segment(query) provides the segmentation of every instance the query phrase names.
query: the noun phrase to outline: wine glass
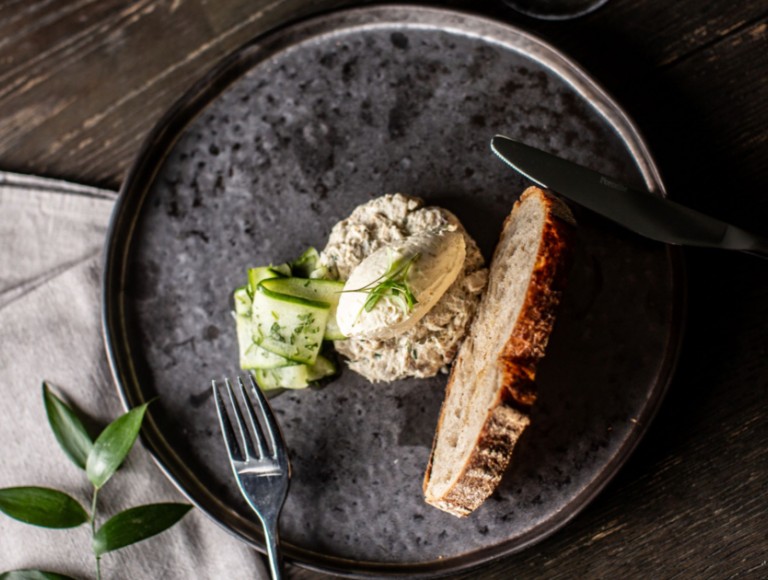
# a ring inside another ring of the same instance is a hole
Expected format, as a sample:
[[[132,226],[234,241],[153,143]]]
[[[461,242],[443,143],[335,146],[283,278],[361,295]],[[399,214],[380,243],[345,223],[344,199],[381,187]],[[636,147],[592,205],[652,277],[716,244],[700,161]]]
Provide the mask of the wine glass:
[[[604,5],[609,0],[504,0],[504,3],[513,9],[525,15],[541,19],[550,20],[563,20],[580,17],[590,13]]]

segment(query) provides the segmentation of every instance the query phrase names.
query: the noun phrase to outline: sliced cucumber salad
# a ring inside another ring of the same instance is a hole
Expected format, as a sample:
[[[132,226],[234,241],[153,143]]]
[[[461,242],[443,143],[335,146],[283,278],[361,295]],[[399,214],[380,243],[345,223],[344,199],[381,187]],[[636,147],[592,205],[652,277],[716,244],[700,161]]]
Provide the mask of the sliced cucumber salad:
[[[329,350],[328,341],[346,338],[340,333],[336,320],[336,311],[344,282],[324,279],[326,272],[318,263],[319,254],[311,247],[295,261],[290,263],[248,269],[248,284],[234,291],[234,313],[239,349],[240,368],[252,372],[261,390],[300,389],[338,372],[333,356],[327,356]]]

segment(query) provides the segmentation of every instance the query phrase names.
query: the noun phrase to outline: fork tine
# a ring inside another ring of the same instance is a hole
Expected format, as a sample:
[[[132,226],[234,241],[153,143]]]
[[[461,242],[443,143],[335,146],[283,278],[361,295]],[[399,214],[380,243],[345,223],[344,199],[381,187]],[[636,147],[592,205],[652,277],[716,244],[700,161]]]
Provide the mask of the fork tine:
[[[249,374],[251,392],[255,394],[260,411],[269,437],[272,450],[272,455],[279,461],[284,461],[286,458],[286,451],[279,428],[270,406],[266,400],[265,396],[254,380]]]
[[[224,403],[219,392],[219,388],[214,380],[212,385],[217,412],[222,432],[230,459],[240,461],[244,461],[244,457],[241,450],[234,430]]]
[[[245,458],[246,462],[250,458],[258,458],[262,456],[261,451],[260,443],[258,451],[254,445],[253,438],[250,433],[245,422],[240,405],[238,402],[229,379],[225,377],[225,385],[234,411],[235,419],[245,447]]]
[[[265,441],[264,434],[258,419],[251,399],[240,376],[238,376],[237,380],[245,405],[250,422],[251,427],[255,436],[256,441],[256,445],[258,449],[258,457],[264,457],[264,446],[263,441]],[[274,448],[274,440],[270,441],[273,443],[272,448]]]

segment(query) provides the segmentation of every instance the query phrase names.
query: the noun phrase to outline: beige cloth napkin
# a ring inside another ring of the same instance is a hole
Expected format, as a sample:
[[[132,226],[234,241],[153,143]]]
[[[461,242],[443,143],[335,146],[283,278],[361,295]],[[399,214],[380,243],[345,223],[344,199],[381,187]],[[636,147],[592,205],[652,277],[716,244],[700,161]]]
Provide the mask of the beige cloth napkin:
[[[123,412],[108,367],[100,327],[100,284],[101,254],[109,216],[116,197],[114,193],[53,180],[0,172],[0,487],[31,485],[53,487],[68,492],[87,506],[91,491],[85,475],[60,451],[46,420],[40,386],[44,379],[77,408],[104,424]],[[247,579],[268,577],[260,555],[233,538],[197,510],[192,510],[179,524],[155,538],[103,556],[102,573],[103,579]],[[0,571],[31,568],[53,571],[79,578],[95,578],[95,568],[87,526],[66,530],[52,530],[28,526],[0,513]],[[158,469],[146,450],[137,444],[123,468],[99,493],[101,520],[132,506],[163,501],[186,501]]]

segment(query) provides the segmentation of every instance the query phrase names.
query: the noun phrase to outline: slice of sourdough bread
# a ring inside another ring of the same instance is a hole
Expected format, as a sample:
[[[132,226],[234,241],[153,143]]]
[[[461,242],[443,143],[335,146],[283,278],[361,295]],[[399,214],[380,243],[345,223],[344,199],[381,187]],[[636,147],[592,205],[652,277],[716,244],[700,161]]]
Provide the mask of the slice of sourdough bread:
[[[506,220],[491,263],[488,285],[468,334],[460,348],[449,379],[423,487],[426,501],[432,505],[457,516],[466,516],[478,507],[494,491],[509,463],[516,443],[529,422],[529,410],[537,397],[534,382],[537,363],[543,357],[564,284],[568,244],[575,223],[571,212],[564,203],[536,187],[526,189]]]

